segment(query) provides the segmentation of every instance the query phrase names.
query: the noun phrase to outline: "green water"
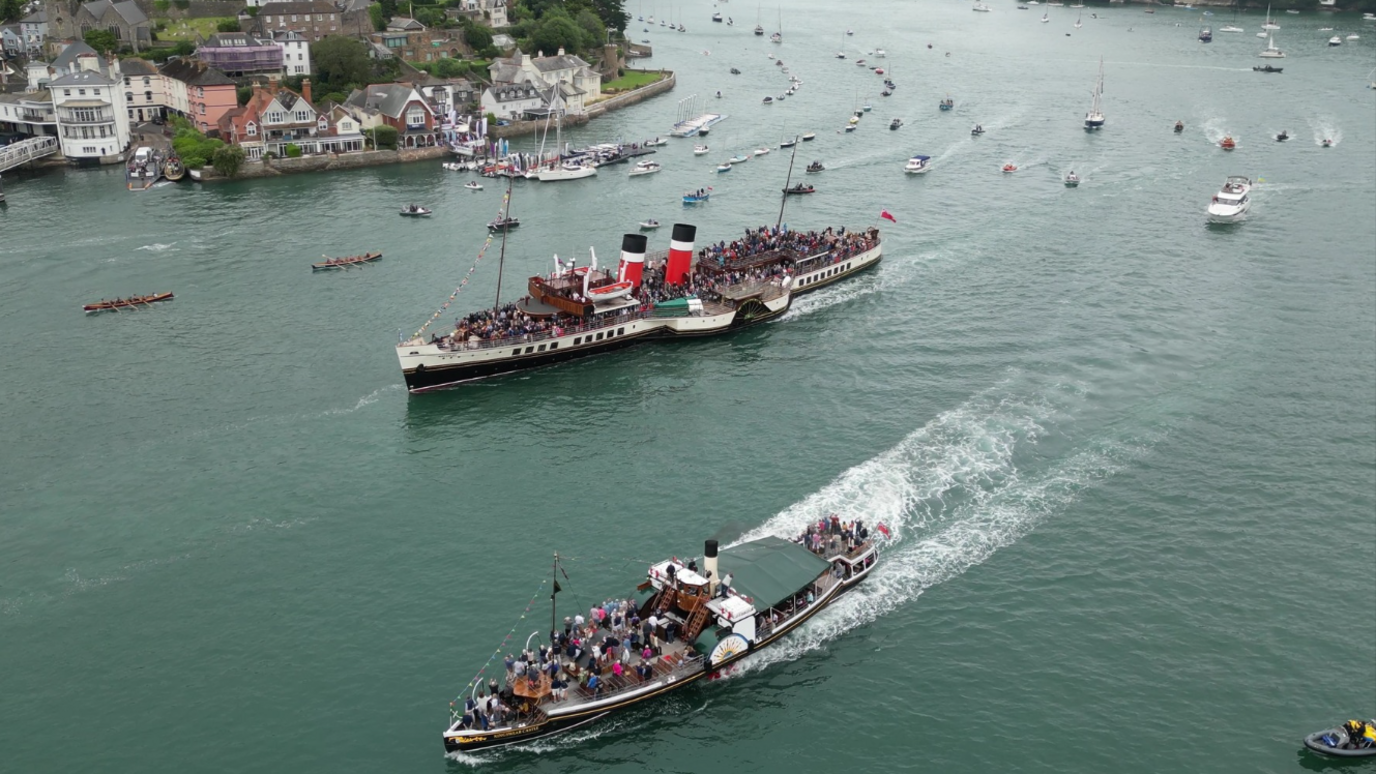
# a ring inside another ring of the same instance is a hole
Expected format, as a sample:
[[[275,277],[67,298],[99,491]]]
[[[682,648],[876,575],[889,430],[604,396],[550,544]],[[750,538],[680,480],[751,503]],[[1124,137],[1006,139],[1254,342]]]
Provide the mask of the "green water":
[[[747,6],[721,5],[736,26],[711,25],[706,3],[674,8],[689,33],[636,32],[681,79],[675,92],[582,128],[574,142],[665,135],[678,97],[725,91],[711,155],[695,159],[686,140],[661,149],[662,174],[629,180],[621,168],[581,182],[516,185],[504,297],[522,294],[522,278],[593,246],[609,261],[623,231],[645,217],[697,223],[702,244],[775,219],[788,158],[778,151],[717,176],[715,162],[794,132],[819,132],[798,160],[824,159],[818,193],[789,204],[791,226],[867,225],[888,208],[884,264],[864,277],[801,299],[784,319],[719,340],[651,347],[420,397],[405,393],[391,345],[439,306],[472,266],[501,191],[463,191],[465,177],[425,164],[126,194],[117,170],[5,175],[10,204],[0,212],[0,395],[0,720],[7,771],[626,771],[1289,771],[1320,766],[1298,750],[1300,736],[1335,720],[1376,713],[1376,203],[1376,94],[1365,88],[1376,28],[1350,16],[1282,16],[1283,76],[1256,75],[1258,13],[1203,47],[1195,12],[1091,7],[1077,32],[1068,7],[972,14],[965,4],[834,6],[806,0],[785,9],[782,47],[752,36]],[[703,538],[782,533],[829,512],[888,523],[895,535],[868,584],[728,680],[700,686],[573,734],[506,751],[445,759],[439,742],[448,704],[512,630],[518,639],[549,624],[543,602],[521,618],[556,549],[568,557],[567,610],[631,591],[649,560],[699,551]],[[1206,228],[1203,209],[1228,173],[1262,178],[1248,223]],[[177,300],[143,311],[84,318],[81,302],[172,289]],[[382,249],[386,258],[362,271],[311,276],[317,257]],[[492,303],[497,254],[488,252],[454,311]],[[1108,128],[1091,136],[1079,129],[1102,53]],[[885,47],[899,90],[888,100],[854,57]],[[759,104],[786,84],[765,53],[777,52],[806,85],[783,104]],[[677,196],[705,184],[716,188],[710,205],[685,212]],[[901,165],[914,152],[934,156],[930,175],[904,178]],[[438,217],[417,223],[393,214],[410,201],[434,205]],[[876,105],[855,134],[838,134],[854,103]],[[1329,25],[1364,38],[1327,50]],[[1226,131],[1240,142],[1232,155],[1214,145]],[[1085,180],[1075,191],[1059,181],[1073,167]]]

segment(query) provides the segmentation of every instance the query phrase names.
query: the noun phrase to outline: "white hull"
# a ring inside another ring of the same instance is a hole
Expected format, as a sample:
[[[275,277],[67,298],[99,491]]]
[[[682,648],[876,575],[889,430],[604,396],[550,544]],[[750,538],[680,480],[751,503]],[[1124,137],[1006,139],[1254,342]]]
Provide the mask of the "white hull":
[[[588,166],[583,166],[571,169],[562,167],[557,169],[541,170],[535,176],[542,182],[547,182],[580,179],[596,175],[598,170],[594,167]]]

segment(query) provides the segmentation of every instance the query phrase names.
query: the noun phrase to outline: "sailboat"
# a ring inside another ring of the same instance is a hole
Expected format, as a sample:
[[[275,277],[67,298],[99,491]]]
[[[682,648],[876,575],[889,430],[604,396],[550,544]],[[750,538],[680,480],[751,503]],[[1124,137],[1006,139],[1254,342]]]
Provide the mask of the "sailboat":
[[[597,167],[586,161],[581,162],[567,161],[556,167],[542,168],[536,173],[536,178],[542,182],[547,182],[579,179],[596,175],[598,171]],[[560,110],[556,119],[556,158],[563,153],[563,148],[561,128],[562,122],[562,110]],[[557,109],[561,102],[559,94],[556,89],[555,99],[551,104],[551,110]]]
[[[1202,26],[1198,35],[1199,42],[1208,43],[1212,41],[1212,32],[1209,26],[1206,24]],[[1203,21],[1203,16],[1200,20]]]
[[[1040,20],[1041,23],[1049,23],[1049,12],[1044,12],[1043,16]]]
[[[772,43],[781,43],[782,39],[781,28],[782,30],[781,13],[781,7],[778,11],[778,26],[779,30],[769,36]]]
[[[759,22],[760,13],[760,9],[757,4],[757,23],[753,31],[755,36],[762,36],[765,34],[765,30]]]
[[[1274,45],[1273,35],[1268,35],[1268,43],[1267,48],[1258,55],[1263,58],[1284,58],[1286,54]]]
[[[1237,1],[1235,0],[1233,18],[1231,23],[1220,28],[1219,32],[1230,33],[1240,33],[1244,31],[1241,27],[1237,26],[1237,18],[1238,10]]]
[[[846,54],[844,53],[845,37],[843,32],[841,48],[836,55],[836,58],[841,59],[846,59]]]
[[[1082,27],[1082,22],[1081,20],[1082,12],[1077,15],[1077,19],[1073,26],[1076,30]]]
[[[1093,97],[1091,109],[1087,114],[1083,125],[1087,131],[1099,130],[1105,125],[1105,118],[1101,108],[1101,99],[1103,88],[1103,60],[1101,56],[1098,78],[1096,85],[1092,93]]]
[[[1262,26],[1262,30],[1279,30],[1280,26],[1272,22],[1270,13],[1271,7],[1268,2],[1268,7],[1266,21]]]

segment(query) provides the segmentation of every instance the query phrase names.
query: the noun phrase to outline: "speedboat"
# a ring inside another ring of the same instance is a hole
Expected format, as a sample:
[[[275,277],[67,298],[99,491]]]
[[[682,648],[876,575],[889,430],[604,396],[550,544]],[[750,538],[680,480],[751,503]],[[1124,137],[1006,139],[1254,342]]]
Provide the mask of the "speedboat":
[[[802,141],[806,142],[814,140],[816,136],[815,132],[807,132],[801,136]]]
[[[696,144],[698,145],[694,145],[693,151],[694,155],[698,155],[698,156],[707,154],[710,150],[709,146],[701,144]]]
[[[806,168],[806,173],[817,173],[825,170],[825,167],[821,161],[813,161]]]
[[[1073,188],[1078,186],[1080,182],[1080,178],[1072,169],[1064,178],[1064,186]]]
[[[1349,41],[1361,39],[1359,35],[1355,33],[1347,35],[1345,39]]]
[[[971,136],[979,136],[985,133],[985,129],[981,125],[977,124],[971,130]]]
[[[1332,139],[1328,138],[1324,138],[1320,143],[1321,147],[1328,148],[1332,147],[1334,143]]]
[[[1218,31],[1225,33],[1240,33],[1244,31],[1244,29],[1233,25],[1225,25]]]
[[[1339,35],[1335,35],[1330,37],[1328,41],[1328,46],[1333,47],[1340,46],[1343,44],[1343,40]]]
[[[912,174],[924,174],[930,170],[930,157],[923,155],[914,155],[909,159],[904,168],[904,172]]]
[[[630,173],[630,176],[636,176],[647,175],[661,171],[661,165],[655,161],[640,161],[635,164]]]
[[[1221,190],[1213,198],[1207,210],[1209,222],[1218,223],[1229,223],[1241,220],[1246,214],[1250,206],[1249,194],[1252,184],[1249,178],[1242,176],[1229,176]]]
[[[399,214],[405,217],[427,217],[433,214],[431,210],[418,205],[409,205],[406,207],[402,208]]]
[[[639,222],[639,228],[642,230],[653,230],[659,228],[660,224],[657,220],[652,218]]]
[[[846,54],[843,52],[838,52],[835,56],[835,58],[840,59],[846,59]]]
[[[717,173],[723,173],[731,171],[733,165],[728,162],[717,165]]]
[[[846,35],[849,36],[853,36],[854,32],[850,29],[846,29]]]
[[[668,139],[656,136],[654,139],[646,140],[641,144],[646,147],[657,147],[666,146],[668,143]]]
[[[483,190],[483,186],[479,183],[475,181],[471,181],[464,184],[463,187],[467,189],[474,190]]]
[[[1225,137],[1220,141],[1219,145],[1223,150],[1230,151],[1236,149],[1236,142],[1230,135]]]
[[[1359,758],[1376,756],[1376,720],[1350,720],[1340,726],[1312,733],[1304,738],[1304,746],[1313,752],[1328,756],[1343,758]]]
[[[772,104],[776,99],[772,96],[765,96],[762,100],[763,104]]]
[[[815,188],[813,186],[801,183],[793,185],[795,186],[782,189],[783,193],[787,195],[804,194],[810,194],[815,192]]]
[[[886,58],[886,52],[882,49],[876,49],[873,55],[876,58]]]
[[[1018,167],[1011,163],[1006,163],[1001,169],[1002,173],[1009,174],[1016,172],[1018,169]]]
[[[853,124],[847,124],[842,130],[847,133],[855,131],[857,125]]]
[[[756,156],[762,156],[767,154],[770,152],[770,148],[766,147],[761,147],[754,150],[753,155]]]
[[[978,12],[990,12],[991,10],[988,6],[981,3],[976,3],[972,8],[973,11]]]
[[[1290,137],[1287,130],[1283,130],[1275,136],[1276,141],[1281,142],[1287,141]]]
[[[889,126],[889,130],[896,130],[900,128],[903,124],[902,120],[898,118],[894,118],[891,122]]]
[[[952,110],[954,106],[954,102],[951,98],[947,97],[939,103],[939,109],[942,111],[948,111]]]
[[[1270,73],[1282,73],[1283,68],[1276,67],[1269,65],[1265,65],[1263,66],[1254,66],[1253,70],[1257,72]]]

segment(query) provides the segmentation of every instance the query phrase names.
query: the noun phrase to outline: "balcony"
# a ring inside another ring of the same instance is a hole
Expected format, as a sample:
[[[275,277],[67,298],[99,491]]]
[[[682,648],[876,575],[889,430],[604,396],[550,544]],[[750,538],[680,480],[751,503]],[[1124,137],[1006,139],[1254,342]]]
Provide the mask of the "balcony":
[[[18,120],[28,123],[47,124],[55,124],[57,119],[55,113],[50,111],[37,111],[22,109],[19,112]]]
[[[115,120],[112,114],[106,114],[104,111],[92,114],[66,112],[60,113],[61,123],[65,125],[96,125],[113,123]]]

